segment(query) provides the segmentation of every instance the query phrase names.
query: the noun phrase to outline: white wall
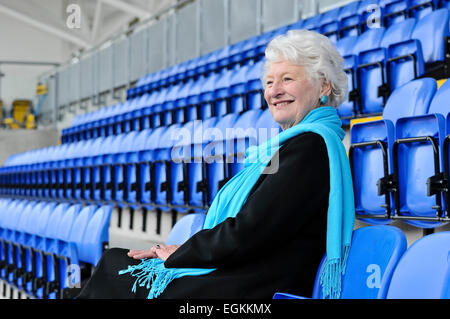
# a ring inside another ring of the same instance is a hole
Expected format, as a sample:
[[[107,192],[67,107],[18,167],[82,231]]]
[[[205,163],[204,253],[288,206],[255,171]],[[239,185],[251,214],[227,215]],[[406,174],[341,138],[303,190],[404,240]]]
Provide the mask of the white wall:
[[[62,62],[67,61],[70,57],[71,48],[68,43],[52,35],[39,30],[0,12],[0,60],[31,61]],[[37,77],[53,67],[6,65],[0,65],[0,71],[6,75],[0,79],[0,97],[3,101],[6,109],[9,109],[13,100],[18,99],[34,99],[36,89]],[[53,1],[52,6],[62,5],[62,3]],[[64,12],[53,7],[54,12]]]

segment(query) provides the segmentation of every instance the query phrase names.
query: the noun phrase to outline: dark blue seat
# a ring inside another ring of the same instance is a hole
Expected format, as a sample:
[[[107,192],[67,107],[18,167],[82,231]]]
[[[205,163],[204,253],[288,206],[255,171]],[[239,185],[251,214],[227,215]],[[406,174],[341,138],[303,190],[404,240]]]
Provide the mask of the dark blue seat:
[[[383,20],[385,28],[390,26],[403,21],[408,18],[409,4],[410,0],[389,0],[385,1],[384,0]]]
[[[438,9],[439,4],[440,0],[409,0],[409,6],[408,10],[409,16],[413,17],[417,19],[421,19],[422,18],[433,11]]]
[[[354,1],[342,7],[338,17],[339,27],[338,25],[339,31],[339,38],[344,38],[350,36],[357,36],[361,33],[361,29],[362,13],[368,7],[364,3],[364,1]]]
[[[318,32],[319,31],[321,22],[322,16],[321,14],[317,14],[315,15],[303,20],[303,22],[301,28]]]
[[[447,36],[449,36],[449,9],[439,9],[428,14],[418,21],[416,26],[412,35],[412,39],[418,39],[421,43],[424,62],[427,65],[437,62],[443,62],[445,59],[445,51],[446,43],[443,39]]]
[[[206,167],[205,156],[205,149],[208,153],[208,146],[217,131],[216,129],[217,117],[212,117],[202,122],[195,122],[193,126],[193,138],[189,149],[183,155],[183,160],[185,161],[183,173],[183,183],[178,185],[188,192],[187,204],[195,211],[203,213],[208,205],[208,192]]]
[[[354,181],[356,214],[363,220],[369,223],[389,223],[390,219],[370,219],[370,216],[389,217],[394,211],[394,197],[391,191],[395,188],[392,180],[393,168],[393,161],[392,154],[395,138],[395,125],[398,118],[414,115],[422,115],[427,113],[432,99],[435,93],[437,85],[435,79],[425,78],[412,81],[396,89],[389,98],[383,111],[383,120],[354,124],[351,130],[351,145],[349,150],[350,164],[352,168],[352,176]]]
[[[414,19],[407,19],[388,28],[383,35],[378,47],[361,52],[358,57],[358,87],[360,96],[361,108],[361,113],[365,114],[369,113],[381,113],[388,96],[395,88],[420,75],[424,72],[424,66],[420,56],[420,49],[418,53],[419,60],[412,67],[417,69],[416,75],[414,72],[403,75],[405,69],[404,62],[401,70],[398,63],[394,65],[389,59],[394,57],[403,56],[409,49],[403,46],[390,46],[396,43],[405,41],[410,39],[416,23]],[[394,52],[400,48],[407,51]]]
[[[269,109],[265,109],[260,116],[255,126],[257,128],[258,132],[257,138],[258,138],[257,144],[259,145],[264,142],[268,139],[272,137],[278,135],[281,130],[281,129],[280,125],[276,122],[275,121],[272,116]]]
[[[112,210],[112,206],[103,205],[98,207],[94,207],[93,215],[90,215],[83,235],[78,243],[77,247],[79,252],[79,261],[90,264],[95,267],[100,259],[104,251],[109,246],[109,238],[108,229]]]
[[[231,152],[227,152],[228,172],[228,178],[231,178],[241,171],[244,167],[245,151],[251,146],[258,146],[258,134],[259,128],[254,125],[258,122],[263,112],[261,109],[255,109],[253,110],[249,110],[241,114],[235,123],[233,133],[229,138],[233,141],[234,146]]]
[[[192,214],[188,214],[184,216],[179,220],[177,222],[173,227],[169,234],[169,236],[166,241],[166,245],[181,245],[185,242],[197,232],[203,228],[204,221],[206,216],[204,213],[194,213]]]
[[[353,49],[356,44],[358,40],[358,36],[348,36],[338,40],[336,44],[336,48],[341,55],[344,59],[344,70],[347,74],[348,78],[348,83],[349,97],[337,110],[340,117],[344,124],[349,124],[349,119],[355,117],[357,111],[356,107],[358,102],[356,96],[357,89],[356,78],[355,71],[356,73],[355,57],[351,54],[353,54]]]
[[[221,73],[211,73],[204,77],[199,84],[199,90],[200,90],[197,103],[198,104],[193,107],[197,107],[197,115],[196,119],[204,120],[212,116],[213,116],[215,107],[215,100],[214,91],[215,93],[216,84],[220,77]],[[227,72],[224,68],[221,72]]]
[[[377,225],[379,226],[368,226],[357,229],[353,232],[352,243],[348,257],[345,272],[341,279],[342,287],[340,299],[385,299],[390,285],[393,274],[399,261],[407,248],[407,243],[405,234],[398,228],[391,226]],[[326,254],[318,268],[312,296],[313,299],[323,299],[322,288],[320,284],[320,274],[323,268],[323,263],[326,257]],[[283,293],[276,293],[273,299],[304,299],[304,297]]]
[[[321,15],[319,32],[324,35],[327,36],[334,44],[339,38],[339,24],[338,22],[340,19],[341,6],[337,8],[333,9],[325,12]]]
[[[361,62],[359,56],[362,51],[374,49],[379,47],[383,37],[385,30],[384,28],[374,28],[366,31],[359,36],[350,54],[344,56],[346,72],[352,78],[348,80],[352,83],[353,93],[352,101],[357,101],[357,108],[356,113],[359,114],[366,113],[371,111],[366,109],[363,105],[362,97],[366,98],[366,89],[359,83],[361,76],[360,68]]]
[[[446,134],[445,120],[450,111],[448,100],[450,96],[450,83],[445,82],[435,94],[426,115],[398,118],[396,126],[396,140],[393,151],[394,176],[398,181],[398,188],[396,196],[397,201],[396,210],[400,216],[411,216],[431,219],[429,221],[415,220],[408,220],[407,222],[417,227],[426,228],[433,228],[443,224],[437,219],[445,216],[446,205],[444,196],[446,192],[439,185],[444,179],[444,168],[443,147]]]
[[[231,95],[230,91],[231,87],[231,78],[234,72],[240,68],[238,64],[234,69],[229,69],[231,70],[224,69],[217,77],[214,84],[213,103],[213,109],[212,116],[220,117],[230,112],[230,97]]]
[[[398,264],[393,274],[387,295],[387,299],[446,299],[450,298],[450,281],[449,262],[448,258],[450,251],[450,247],[449,243],[450,237],[450,232],[446,231],[428,235],[418,240],[409,247],[403,255]]]
[[[203,142],[207,145],[203,150],[204,171],[202,185],[201,189],[207,201],[206,205],[209,206],[220,188],[226,183],[228,175],[226,161],[227,152],[232,147],[231,143],[227,143],[227,131],[233,128],[239,116],[237,113],[229,113],[218,120],[215,126],[204,135]]]
[[[164,123],[162,117],[163,107],[166,97],[166,96],[169,89],[170,88],[162,87],[157,91],[152,107],[151,118],[151,122],[150,127],[155,128],[160,126],[164,126]]]
[[[178,124],[174,124],[169,127],[161,134],[157,147],[154,152],[154,159],[153,163],[154,167],[154,181],[155,203],[161,211],[166,211],[170,210],[171,200],[172,202],[172,196],[177,190],[176,186],[173,182],[173,177],[171,174],[171,167],[172,163],[171,158],[171,154],[172,148],[175,142],[173,138],[174,134],[176,134],[177,130],[182,125]]]
[[[158,144],[162,136],[167,129],[167,127],[160,127],[153,130],[145,130],[139,134],[142,136],[137,138],[139,139],[143,138],[145,142],[144,147],[139,153],[140,170],[141,180],[140,186],[141,192],[141,203],[144,204],[147,209],[153,209],[155,204],[156,194],[156,186],[155,167],[154,163],[156,159],[156,152],[158,148]]]

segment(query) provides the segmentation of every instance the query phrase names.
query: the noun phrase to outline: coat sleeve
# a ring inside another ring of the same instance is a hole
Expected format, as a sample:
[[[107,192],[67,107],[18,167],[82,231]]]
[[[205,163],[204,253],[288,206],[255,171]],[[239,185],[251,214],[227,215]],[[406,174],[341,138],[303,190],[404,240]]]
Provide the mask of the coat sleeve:
[[[325,142],[320,135],[313,133],[304,133],[289,140],[279,151],[279,170],[274,174],[265,175],[261,183],[256,183],[254,191],[248,198],[235,218],[228,218],[213,228],[198,232],[176,250],[165,262],[165,267],[192,268],[212,268],[231,267],[235,264],[253,260],[268,254],[279,245],[299,235],[304,228],[317,212],[317,208],[324,202],[328,203],[329,189],[329,165]]]

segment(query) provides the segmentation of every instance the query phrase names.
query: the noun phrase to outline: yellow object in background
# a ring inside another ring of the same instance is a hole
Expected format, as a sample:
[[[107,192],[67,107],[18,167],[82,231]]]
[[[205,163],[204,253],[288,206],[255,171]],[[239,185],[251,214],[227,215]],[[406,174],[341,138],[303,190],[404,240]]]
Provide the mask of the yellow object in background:
[[[14,100],[12,108],[12,117],[3,119],[3,124],[12,129],[19,129],[23,128],[28,129],[32,129],[36,128],[35,117],[32,111],[32,105],[30,100]]]
[[[383,119],[382,118],[382,116],[376,116],[372,117],[357,118],[350,120],[350,130],[354,124],[368,122],[379,120]]]
[[[442,80],[438,80],[437,83],[437,87],[439,90],[440,86],[448,79],[440,79]]]

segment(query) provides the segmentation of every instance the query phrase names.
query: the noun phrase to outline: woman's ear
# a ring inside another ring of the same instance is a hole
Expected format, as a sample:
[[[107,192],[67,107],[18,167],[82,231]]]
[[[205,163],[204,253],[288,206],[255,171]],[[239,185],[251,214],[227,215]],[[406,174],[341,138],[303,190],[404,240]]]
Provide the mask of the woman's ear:
[[[327,82],[323,84],[322,87],[321,95],[325,95],[329,97],[331,95],[332,89],[331,82]]]

